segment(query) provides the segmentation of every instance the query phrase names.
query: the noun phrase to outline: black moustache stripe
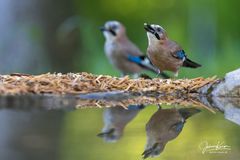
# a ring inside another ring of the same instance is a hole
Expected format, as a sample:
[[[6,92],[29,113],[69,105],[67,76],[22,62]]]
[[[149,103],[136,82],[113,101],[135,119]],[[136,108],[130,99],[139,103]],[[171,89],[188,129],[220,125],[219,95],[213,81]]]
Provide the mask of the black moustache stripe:
[[[160,37],[158,33],[154,33],[155,37],[159,40],[160,40]]]
[[[116,32],[114,30],[110,29],[109,28],[109,32],[114,36],[116,36]]]

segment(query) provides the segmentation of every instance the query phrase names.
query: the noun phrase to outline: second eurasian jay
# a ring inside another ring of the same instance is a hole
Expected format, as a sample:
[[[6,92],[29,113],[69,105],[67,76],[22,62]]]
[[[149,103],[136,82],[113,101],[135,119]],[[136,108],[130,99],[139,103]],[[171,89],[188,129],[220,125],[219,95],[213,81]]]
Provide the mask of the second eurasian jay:
[[[164,149],[167,143],[172,140],[176,138],[180,133],[182,130],[187,119],[195,114],[200,112],[200,110],[195,108],[183,108],[179,109],[158,109],[158,111],[154,113],[146,125],[147,143],[145,149],[145,150],[142,155],[144,159],[150,157],[155,157],[159,155]]]
[[[148,57],[154,66],[158,68],[159,69],[159,73],[163,71],[171,71],[175,73],[175,78],[176,76],[177,78],[179,69],[183,66],[184,67],[197,68],[201,66],[201,65],[197,63],[190,60],[185,53],[185,52],[178,43],[169,39],[166,32],[164,28],[158,25],[154,24],[148,24],[144,23],[144,29],[147,31],[148,43],[147,53]]]

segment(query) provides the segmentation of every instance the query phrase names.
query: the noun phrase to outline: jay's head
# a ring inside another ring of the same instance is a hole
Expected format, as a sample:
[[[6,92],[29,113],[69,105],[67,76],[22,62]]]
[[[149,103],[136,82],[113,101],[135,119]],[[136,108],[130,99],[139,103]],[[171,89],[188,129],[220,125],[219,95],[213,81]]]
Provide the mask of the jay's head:
[[[125,28],[120,22],[116,21],[107,21],[103,27],[100,27],[100,29],[103,33],[107,41],[108,40],[114,40],[123,36],[125,36]]]
[[[115,128],[111,128],[107,130],[105,130],[97,135],[99,137],[104,139],[104,141],[111,143],[117,142],[121,137],[122,135],[122,130],[119,130]]]
[[[148,144],[144,152],[142,153],[143,159],[145,159],[149,157],[155,157],[159,156],[162,151],[164,150],[165,146],[165,144],[163,143],[156,143],[158,142],[154,143],[155,144],[151,145]]]
[[[144,23],[144,29],[146,30],[148,38],[149,43],[157,42],[161,40],[165,40],[167,37],[166,30],[165,32],[164,28],[159,25],[154,24],[150,24]]]

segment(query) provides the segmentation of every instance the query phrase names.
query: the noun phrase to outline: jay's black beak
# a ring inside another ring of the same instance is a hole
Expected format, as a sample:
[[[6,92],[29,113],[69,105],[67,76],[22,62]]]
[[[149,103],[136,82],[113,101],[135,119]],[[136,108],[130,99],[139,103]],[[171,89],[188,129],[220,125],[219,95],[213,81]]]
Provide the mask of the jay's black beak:
[[[106,32],[104,31],[109,32],[114,36],[116,36],[116,32],[112,29],[110,29],[112,28],[108,29],[103,26],[102,25],[99,29],[101,30],[99,31]]]
[[[144,23],[144,29],[148,32],[154,34],[152,35],[156,35],[154,36],[159,40],[160,40],[160,36],[159,35],[152,26],[146,23]]]
[[[99,30],[103,32],[108,30],[103,26],[102,26],[98,28],[100,29]]]
[[[98,137],[104,137],[104,136],[113,134],[115,129],[113,127],[112,129],[108,130],[110,131],[104,132],[97,134]]]
[[[144,29],[148,32],[152,33],[153,35],[155,32],[155,31],[153,27],[150,27],[152,26],[146,23],[144,23]]]

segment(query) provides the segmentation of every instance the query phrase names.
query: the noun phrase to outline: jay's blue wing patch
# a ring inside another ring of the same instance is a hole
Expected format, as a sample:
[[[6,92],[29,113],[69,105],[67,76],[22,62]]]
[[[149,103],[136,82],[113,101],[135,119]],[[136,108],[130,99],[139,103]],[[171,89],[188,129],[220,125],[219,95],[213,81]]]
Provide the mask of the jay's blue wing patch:
[[[143,105],[130,105],[126,108],[128,108],[128,110],[139,110],[144,109],[145,106]]]
[[[182,129],[184,125],[183,123],[178,123],[176,126],[176,131],[180,132]]]
[[[140,56],[138,56],[128,55],[128,60],[132,62],[136,63],[140,65],[142,64],[143,58]]]
[[[183,128],[184,124],[185,123],[181,122],[175,124],[170,128],[174,130],[172,131],[181,132],[182,128]]]
[[[186,54],[185,54],[184,50],[180,50],[176,52],[174,53],[176,54],[173,54],[174,57],[178,59],[182,60],[186,58]]]

